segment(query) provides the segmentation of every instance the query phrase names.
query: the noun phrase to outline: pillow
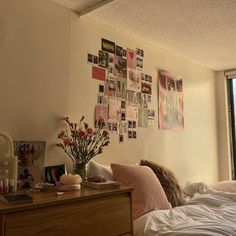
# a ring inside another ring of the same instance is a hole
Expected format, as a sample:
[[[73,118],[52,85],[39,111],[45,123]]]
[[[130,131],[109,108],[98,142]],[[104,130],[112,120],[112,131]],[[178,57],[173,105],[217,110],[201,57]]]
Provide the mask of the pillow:
[[[210,186],[209,187],[206,183],[200,182],[193,183],[189,182],[191,183],[187,183],[184,189],[183,190],[183,191],[186,196],[193,197],[195,193],[199,193],[201,194],[208,193],[212,190]]]
[[[170,209],[171,207],[168,201],[164,191],[159,181],[156,177],[152,170],[148,167],[143,166],[127,165],[115,164],[111,164],[111,166],[113,173],[114,180],[119,182],[126,186],[135,188],[132,194],[132,198],[133,210],[132,208],[133,219],[136,219],[142,215],[150,211],[157,209]]]
[[[214,190],[227,192],[236,193],[236,181],[234,180],[227,180],[229,181],[224,181],[218,182],[215,184],[211,186]]]
[[[105,178],[107,180],[113,180],[113,176],[112,172],[111,167],[107,165],[103,165],[91,160],[92,161],[89,161],[87,168],[87,176],[101,176]]]
[[[141,160],[140,165],[143,166],[147,166],[151,168],[159,180],[164,190],[168,200],[171,203],[172,207],[183,205],[184,201],[183,193],[179,185],[177,180],[172,172],[166,168],[163,167],[153,162],[146,160]]]

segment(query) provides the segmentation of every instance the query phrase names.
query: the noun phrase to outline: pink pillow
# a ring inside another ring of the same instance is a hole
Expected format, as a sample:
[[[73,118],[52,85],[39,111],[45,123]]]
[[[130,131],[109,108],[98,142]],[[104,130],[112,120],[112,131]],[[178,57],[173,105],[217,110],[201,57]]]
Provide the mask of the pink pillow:
[[[142,215],[150,211],[157,209],[169,209],[172,207],[168,201],[164,191],[157,177],[149,167],[143,166],[126,165],[116,164],[110,164],[113,172],[113,176],[114,180],[119,182],[126,186],[133,187],[134,189],[132,197],[133,203],[133,207],[132,211],[133,215],[133,219],[136,219]]]

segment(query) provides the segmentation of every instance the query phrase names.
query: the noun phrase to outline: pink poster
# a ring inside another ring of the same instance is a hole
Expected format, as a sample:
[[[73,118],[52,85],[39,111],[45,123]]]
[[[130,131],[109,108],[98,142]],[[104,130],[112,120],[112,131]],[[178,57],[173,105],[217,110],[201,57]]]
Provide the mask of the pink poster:
[[[127,48],[127,67],[131,68],[132,69],[136,69],[137,62],[137,58],[136,51],[131,49]]]
[[[159,104],[159,128],[161,129],[176,130],[182,130],[184,127],[184,119],[183,96],[183,79],[166,71],[162,70],[158,70]]]

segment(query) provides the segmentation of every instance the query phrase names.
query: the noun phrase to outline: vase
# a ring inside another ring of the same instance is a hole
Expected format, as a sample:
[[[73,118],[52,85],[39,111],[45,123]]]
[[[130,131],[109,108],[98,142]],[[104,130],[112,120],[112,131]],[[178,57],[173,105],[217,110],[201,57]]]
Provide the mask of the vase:
[[[79,164],[78,163],[74,165],[74,174],[76,174],[80,175],[81,179],[82,177],[82,181],[83,183],[86,179],[86,164],[83,163]]]

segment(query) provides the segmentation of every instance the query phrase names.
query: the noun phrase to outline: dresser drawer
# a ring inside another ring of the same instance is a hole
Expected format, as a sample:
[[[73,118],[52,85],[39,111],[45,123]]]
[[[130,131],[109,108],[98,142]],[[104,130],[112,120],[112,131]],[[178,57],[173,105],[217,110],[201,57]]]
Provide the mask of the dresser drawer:
[[[39,235],[50,236],[54,235],[57,236],[61,235],[66,236],[76,235],[80,236],[94,236],[119,235],[132,232],[131,211],[130,207],[131,205],[130,201],[131,201],[129,194],[124,193],[122,194],[81,201],[74,202],[30,210],[7,214],[5,216],[5,235],[10,236],[14,235],[35,236]]]

